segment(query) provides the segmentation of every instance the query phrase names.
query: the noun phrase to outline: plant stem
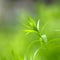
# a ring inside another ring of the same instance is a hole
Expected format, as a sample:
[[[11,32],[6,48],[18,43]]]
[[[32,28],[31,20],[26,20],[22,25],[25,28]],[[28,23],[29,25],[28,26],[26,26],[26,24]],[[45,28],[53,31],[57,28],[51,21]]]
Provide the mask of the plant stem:
[[[41,46],[45,46],[45,44],[43,38],[42,39],[41,35],[38,30],[36,31],[39,37],[40,42]]]

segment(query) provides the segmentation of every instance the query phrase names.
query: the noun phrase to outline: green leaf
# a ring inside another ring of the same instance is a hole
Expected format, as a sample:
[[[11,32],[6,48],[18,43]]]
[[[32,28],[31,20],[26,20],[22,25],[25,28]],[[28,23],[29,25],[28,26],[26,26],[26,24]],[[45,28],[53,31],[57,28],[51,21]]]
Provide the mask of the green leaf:
[[[36,33],[36,31],[34,30],[24,30],[26,33],[27,36],[28,34],[33,32]]]
[[[39,49],[37,49],[34,54],[33,56],[33,60],[35,60],[36,57],[39,51]]]
[[[36,24],[33,18],[30,17],[29,20],[30,20],[29,25],[33,27],[37,26],[36,25]]]
[[[37,30],[39,30],[39,29],[40,25],[39,27],[40,21],[39,19],[37,22]]]
[[[23,26],[27,27],[25,28],[30,28],[30,26],[26,24],[23,24]]]
[[[41,36],[46,44],[47,42],[47,36],[45,34]]]

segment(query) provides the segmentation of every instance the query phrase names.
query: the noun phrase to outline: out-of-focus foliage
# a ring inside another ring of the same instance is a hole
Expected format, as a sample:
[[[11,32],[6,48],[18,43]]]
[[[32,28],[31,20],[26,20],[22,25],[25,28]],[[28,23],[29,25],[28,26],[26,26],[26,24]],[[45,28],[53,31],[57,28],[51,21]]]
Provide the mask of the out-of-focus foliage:
[[[30,6],[30,9],[31,11],[29,11],[28,7],[26,8],[20,6],[20,7],[19,9],[17,4],[17,8],[13,8],[15,4],[15,2],[13,5],[13,2],[10,6],[10,4],[5,5],[7,9],[5,10],[4,11],[4,6],[3,8],[3,12],[0,12],[3,13],[1,18],[0,19],[0,60],[24,60],[27,56],[27,59],[25,60],[41,60],[39,59],[44,60],[60,60],[60,4],[58,3],[49,4],[41,3],[34,3],[34,8],[31,8],[33,6]],[[27,30],[25,31],[30,32],[35,32],[35,31],[39,30],[39,32],[42,36],[44,40],[45,38],[45,42],[47,42],[47,46],[45,46],[41,47],[41,44],[39,39],[40,37],[36,34],[33,33],[26,35],[24,31],[23,30],[27,29],[27,28],[28,27],[28,29],[34,29],[33,28],[33,26],[35,30]],[[28,24],[29,26],[27,26],[25,28],[25,24]],[[34,19],[34,21],[29,21],[32,19]],[[36,8],[34,9],[37,9],[32,11],[32,9]],[[35,27],[35,22],[34,24],[35,21],[36,22],[36,26]],[[11,9],[11,10],[9,9],[10,7]],[[32,16],[32,18],[29,17]],[[39,23],[40,20],[40,25]],[[31,22],[32,22],[34,23],[30,23]],[[38,23],[37,21],[38,19]],[[36,29],[37,26],[37,30]],[[8,6],[9,5],[9,8]],[[5,14],[4,12],[5,11]]]

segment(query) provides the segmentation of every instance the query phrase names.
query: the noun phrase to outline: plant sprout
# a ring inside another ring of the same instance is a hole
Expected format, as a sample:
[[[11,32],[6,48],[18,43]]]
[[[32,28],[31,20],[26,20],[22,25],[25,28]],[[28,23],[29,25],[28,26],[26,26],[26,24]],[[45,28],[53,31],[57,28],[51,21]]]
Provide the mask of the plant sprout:
[[[46,34],[41,35],[40,32],[40,18],[37,22],[36,24],[34,20],[34,19],[30,17],[29,27],[33,28],[31,29],[27,29],[23,31],[25,31],[27,35],[31,33],[35,33],[39,36],[40,42],[41,43],[47,43],[47,38]]]
[[[30,17],[29,20],[29,25],[26,25],[32,29],[28,29],[24,30],[26,32],[26,36],[27,35],[31,33],[34,33],[38,35],[39,36],[39,40],[36,40],[41,42],[40,43],[41,47],[46,46],[47,42],[47,38],[46,34],[41,35],[40,32],[40,18],[37,22],[36,24],[34,20],[34,19]],[[36,60],[35,59],[35,57],[40,49],[40,48],[36,50],[33,56],[33,59],[31,57],[30,60]],[[35,43],[36,41],[32,41],[34,42],[29,46],[28,45],[28,49],[32,46],[31,45]],[[27,60],[25,57],[24,60]],[[28,51],[29,50],[27,50],[27,51]]]

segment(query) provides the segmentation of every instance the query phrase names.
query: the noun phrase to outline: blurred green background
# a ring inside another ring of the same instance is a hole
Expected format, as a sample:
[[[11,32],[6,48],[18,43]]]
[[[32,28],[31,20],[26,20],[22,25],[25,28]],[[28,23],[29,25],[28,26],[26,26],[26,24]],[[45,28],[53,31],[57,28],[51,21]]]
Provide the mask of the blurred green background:
[[[35,1],[31,0],[32,1],[28,0],[24,1],[25,0],[21,1],[23,0],[19,1],[21,0],[9,0],[3,1],[5,0],[0,0],[2,4],[0,6],[0,60],[60,60],[60,0],[33,0]],[[28,28],[24,25],[28,24],[30,16],[31,17],[33,18],[36,23],[40,18],[40,30],[41,34],[46,34],[47,36],[48,42],[47,49],[43,48],[41,48],[35,57],[35,59],[31,59],[33,56],[35,51],[41,47],[40,45],[39,38],[36,34],[32,33],[27,36],[23,30],[27,29]]]

